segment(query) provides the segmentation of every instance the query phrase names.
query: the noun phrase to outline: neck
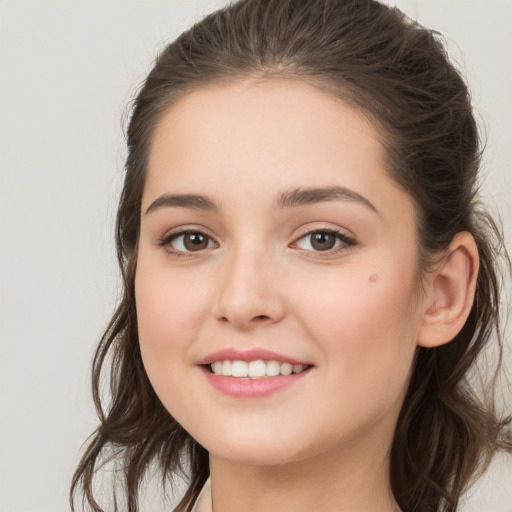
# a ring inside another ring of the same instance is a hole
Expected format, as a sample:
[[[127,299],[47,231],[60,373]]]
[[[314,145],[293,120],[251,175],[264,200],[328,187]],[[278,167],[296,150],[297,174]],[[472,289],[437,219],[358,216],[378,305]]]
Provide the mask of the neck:
[[[399,508],[391,492],[389,473],[389,454],[378,449],[367,450],[367,457],[361,457],[361,446],[346,450],[342,453],[331,450],[311,458],[285,464],[267,465],[255,465],[230,461],[211,455],[210,466],[213,506],[213,512],[237,512],[241,510],[248,512],[320,512],[397,512]]]

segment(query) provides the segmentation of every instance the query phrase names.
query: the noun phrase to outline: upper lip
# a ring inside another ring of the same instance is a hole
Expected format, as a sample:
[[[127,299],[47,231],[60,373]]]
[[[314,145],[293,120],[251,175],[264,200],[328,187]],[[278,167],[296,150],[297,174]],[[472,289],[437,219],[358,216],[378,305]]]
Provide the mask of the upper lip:
[[[256,360],[275,360],[281,363],[289,363],[294,365],[299,364],[307,365],[311,363],[297,360],[293,358],[262,348],[255,348],[244,350],[233,348],[225,348],[207,355],[196,364],[201,365],[207,365],[217,361],[232,360],[238,360],[250,362]]]

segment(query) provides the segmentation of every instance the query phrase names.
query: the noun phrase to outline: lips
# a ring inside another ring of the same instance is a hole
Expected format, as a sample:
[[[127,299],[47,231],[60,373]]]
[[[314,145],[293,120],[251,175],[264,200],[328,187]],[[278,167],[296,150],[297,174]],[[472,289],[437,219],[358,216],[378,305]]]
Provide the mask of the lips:
[[[217,390],[239,398],[262,397],[291,385],[310,372],[312,365],[269,350],[256,348],[243,351],[235,349],[225,349],[210,354],[198,362],[208,382]]]
[[[218,361],[230,360],[231,361],[244,361],[249,362],[259,360],[269,361],[274,360],[278,361],[280,363],[288,363],[292,365],[302,364],[308,366],[312,365],[306,361],[302,361],[265,349],[255,348],[247,350],[242,350],[229,348],[217,351],[208,355],[197,363],[200,365],[208,365]]]

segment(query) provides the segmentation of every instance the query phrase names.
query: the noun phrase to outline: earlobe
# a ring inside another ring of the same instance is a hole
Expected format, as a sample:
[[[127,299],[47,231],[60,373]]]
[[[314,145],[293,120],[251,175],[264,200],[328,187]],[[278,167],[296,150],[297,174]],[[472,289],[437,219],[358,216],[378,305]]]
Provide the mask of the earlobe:
[[[427,289],[425,294],[424,311],[421,321],[417,342],[419,346],[430,348],[448,343],[460,332],[470,313],[474,300],[479,264],[478,250],[473,236],[468,232],[460,232],[454,238],[446,255],[433,272],[428,276]]]

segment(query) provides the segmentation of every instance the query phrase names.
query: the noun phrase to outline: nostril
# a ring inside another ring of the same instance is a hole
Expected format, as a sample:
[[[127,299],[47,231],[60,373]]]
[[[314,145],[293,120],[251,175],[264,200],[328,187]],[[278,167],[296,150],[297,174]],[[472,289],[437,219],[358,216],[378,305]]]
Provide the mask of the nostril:
[[[268,320],[270,318],[266,315],[259,315],[253,318],[255,319],[253,320],[260,321]]]

